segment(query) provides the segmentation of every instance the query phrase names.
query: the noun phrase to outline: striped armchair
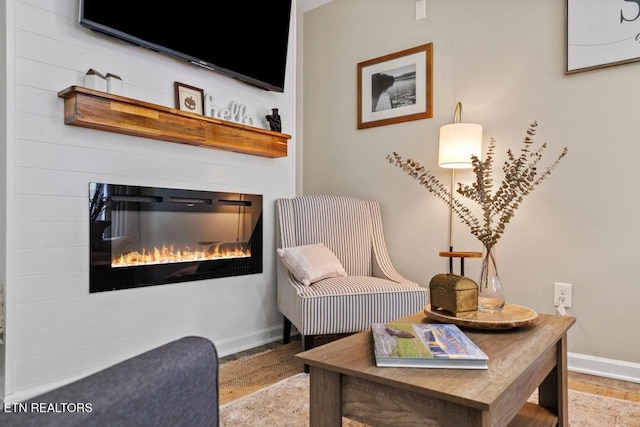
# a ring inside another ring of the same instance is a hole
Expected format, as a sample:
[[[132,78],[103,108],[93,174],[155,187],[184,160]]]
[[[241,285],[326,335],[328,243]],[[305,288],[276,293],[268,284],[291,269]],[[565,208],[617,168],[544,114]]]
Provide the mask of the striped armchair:
[[[316,195],[276,199],[276,248],[287,248],[322,243],[334,253],[344,268],[347,275],[322,279],[307,286],[298,281],[281,262],[277,261],[277,307],[284,317],[284,343],[289,343],[292,323],[303,336],[303,350],[312,349],[315,336],[356,332],[366,330],[375,322],[387,322],[423,310],[427,302],[428,289],[402,277],[393,267],[385,245],[379,202],[342,196]]]

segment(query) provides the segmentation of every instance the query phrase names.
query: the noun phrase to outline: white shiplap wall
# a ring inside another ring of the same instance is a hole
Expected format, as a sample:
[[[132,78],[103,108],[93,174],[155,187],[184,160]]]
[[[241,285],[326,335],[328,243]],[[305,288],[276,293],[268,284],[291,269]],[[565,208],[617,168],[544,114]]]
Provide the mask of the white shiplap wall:
[[[201,335],[213,340],[222,355],[272,341],[281,335],[281,317],[275,307],[273,230],[274,226],[273,200],[294,195],[295,135],[294,86],[295,21],[291,35],[285,94],[263,91],[237,81],[85,29],[78,24],[78,0],[7,0],[6,36],[15,53],[7,55],[6,85],[11,86],[7,130],[7,149],[5,189],[7,193],[6,294],[5,399],[15,401],[69,381],[184,335]],[[88,183],[94,181],[150,186],[256,193],[264,195],[264,272],[260,274],[94,294],[88,293]],[[122,76],[125,96],[167,106],[174,105],[173,82],[178,81],[212,92],[218,104],[225,107],[233,100],[244,103],[261,127],[268,128],[263,116],[276,106],[283,118],[283,131],[293,135],[287,158],[271,159],[79,128],[63,125],[63,102],[56,92],[72,85],[81,85],[89,68]],[[245,55],[266,47],[258,39],[254,45],[239,47]],[[231,35],[217,35],[210,43],[234,43]]]

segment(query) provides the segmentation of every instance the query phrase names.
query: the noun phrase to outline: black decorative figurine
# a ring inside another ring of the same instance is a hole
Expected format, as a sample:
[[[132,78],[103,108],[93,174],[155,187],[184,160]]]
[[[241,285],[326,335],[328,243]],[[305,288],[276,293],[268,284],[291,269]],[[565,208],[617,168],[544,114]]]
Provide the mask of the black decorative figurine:
[[[281,118],[278,113],[278,109],[277,108],[273,108],[272,110],[272,114],[266,116],[267,121],[269,122],[270,128],[273,131],[281,132],[282,128],[281,123]]]

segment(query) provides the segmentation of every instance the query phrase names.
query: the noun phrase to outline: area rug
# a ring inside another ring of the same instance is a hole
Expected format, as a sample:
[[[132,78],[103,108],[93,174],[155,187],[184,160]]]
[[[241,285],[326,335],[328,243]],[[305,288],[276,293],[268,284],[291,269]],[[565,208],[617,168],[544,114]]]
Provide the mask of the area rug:
[[[295,358],[295,354],[302,351],[300,340],[286,345],[279,345],[272,349],[247,356],[222,364],[220,370],[220,422],[223,427],[251,427],[256,426],[303,427],[308,425],[309,375],[303,373],[303,364]],[[626,390],[586,381],[569,378],[569,414],[571,427],[640,427],[640,391],[636,386]],[[366,425],[343,418],[343,426],[354,427],[361,427]],[[535,395],[529,400],[535,402]]]
[[[272,426],[285,427],[304,427],[309,425],[309,374],[300,373],[220,407],[220,424],[224,427],[249,427]],[[640,403],[614,398],[605,397],[573,390],[569,390],[569,418],[571,427],[640,427]],[[343,418],[342,426],[357,427],[366,425]]]

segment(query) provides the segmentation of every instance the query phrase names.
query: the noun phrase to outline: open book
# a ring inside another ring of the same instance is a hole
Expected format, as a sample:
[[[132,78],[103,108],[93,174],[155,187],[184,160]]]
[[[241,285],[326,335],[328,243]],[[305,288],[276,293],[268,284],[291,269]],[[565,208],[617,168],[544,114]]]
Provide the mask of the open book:
[[[372,324],[372,332],[374,340],[374,353],[377,366],[383,367],[449,368],[466,369],[488,369],[487,364],[488,356],[466,335],[455,324],[417,324],[393,322],[389,323],[378,323]]]

